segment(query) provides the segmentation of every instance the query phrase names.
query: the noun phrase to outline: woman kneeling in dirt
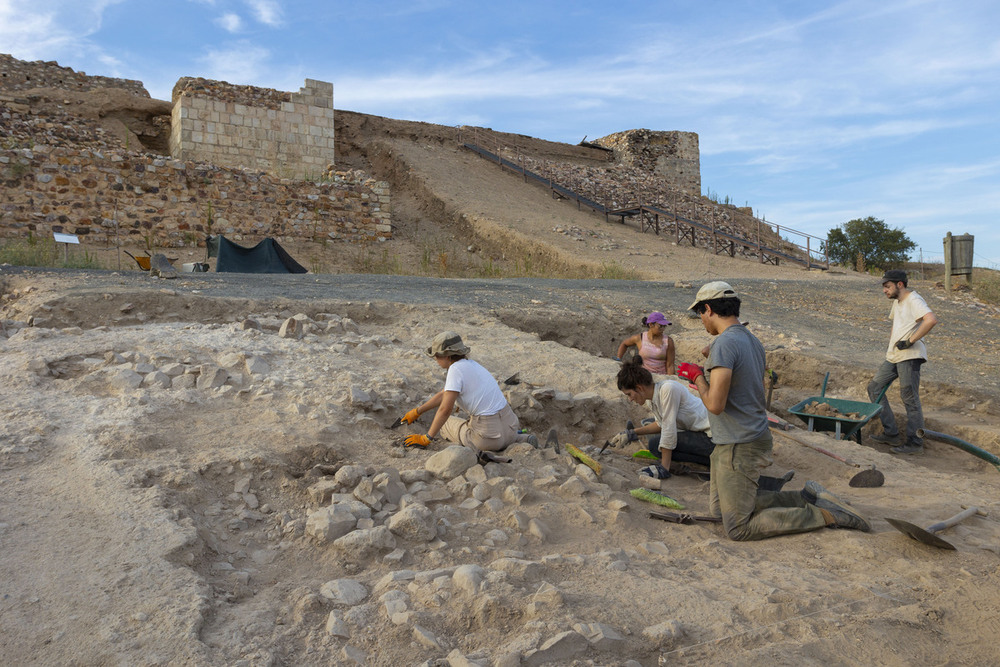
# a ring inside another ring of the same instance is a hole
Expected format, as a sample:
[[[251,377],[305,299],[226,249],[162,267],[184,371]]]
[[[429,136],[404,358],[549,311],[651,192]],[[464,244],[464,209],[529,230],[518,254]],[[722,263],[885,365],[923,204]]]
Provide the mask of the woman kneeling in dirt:
[[[682,462],[693,463],[709,468],[711,454],[715,446],[712,441],[707,409],[702,401],[690,392],[684,384],[674,380],[666,379],[654,384],[652,375],[643,365],[642,359],[636,357],[622,365],[617,377],[617,386],[629,400],[639,405],[649,403],[654,416],[654,420],[645,420],[640,428],[621,431],[611,439],[612,446],[619,447],[639,439],[639,435],[648,435],[648,451],[660,456],[660,463],[641,469],[640,473],[660,480],[671,477],[671,465],[675,463],[674,472],[687,472],[687,466],[675,465]],[[780,490],[784,483],[791,479],[794,473],[790,471],[780,478],[760,476],[758,490]]]
[[[404,439],[405,445],[426,447],[439,435],[446,440],[466,446],[479,452],[498,452],[515,442],[529,442],[537,447],[537,437],[520,432],[520,423],[492,375],[480,364],[466,357],[470,351],[457,333],[447,331],[436,335],[427,351],[447,373],[444,388],[423,404],[409,411],[400,420],[411,425],[424,413],[438,408],[426,435],[413,434]],[[470,415],[467,420],[452,414],[456,405]]]

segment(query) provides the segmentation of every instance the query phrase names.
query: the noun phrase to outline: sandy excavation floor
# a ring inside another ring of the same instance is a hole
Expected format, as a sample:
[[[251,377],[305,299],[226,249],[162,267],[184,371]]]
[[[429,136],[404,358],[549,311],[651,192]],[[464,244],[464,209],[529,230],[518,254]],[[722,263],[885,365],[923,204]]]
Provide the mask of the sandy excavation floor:
[[[103,283],[83,292],[75,276],[28,273],[3,278],[5,335],[0,340],[0,558],[2,650],[8,664],[472,665],[843,664],[996,664],[1000,574],[1000,474],[994,467],[945,445],[932,445],[923,460],[898,459],[879,449],[798,431],[797,436],[884,471],[887,485],[869,490],[847,486],[855,470],[778,435],[772,472],[797,471],[789,489],[814,478],[873,518],[874,533],[829,530],[753,543],[731,543],[714,524],[674,525],[648,518],[649,505],[630,497],[640,463],[621,450],[605,453],[599,477],[564,453],[515,445],[510,464],[440,466],[441,445],[420,452],[391,446],[402,433],[384,427],[439,387],[443,377],[421,350],[439,329],[460,329],[480,361],[500,379],[517,372],[523,381],[507,391],[525,426],[540,434],[557,427],[561,440],[592,447],[644,412],[627,405],[614,387],[615,362],[503,323],[494,310],[331,299],[320,303],[212,299],[202,287],[155,280],[136,286],[103,273]],[[965,505],[981,505],[990,515],[971,518],[941,535],[958,549],[944,552],[910,540],[882,520],[893,515],[924,526],[957,513]],[[796,367],[812,381],[824,363],[771,328],[760,332],[786,376]],[[664,491],[698,514],[707,510],[707,483],[683,476],[664,481]],[[674,333],[686,354],[705,342],[705,334],[686,324]],[[302,339],[281,337],[282,323],[304,311]],[[948,408],[945,391],[931,392],[934,417],[970,408]],[[774,399],[786,407],[807,388],[781,388]],[[531,312],[560,315],[556,303],[537,303]],[[24,327],[31,314],[44,326]]]
[[[422,352],[435,332],[457,329],[495,377],[522,379],[506,390],[524,425],[540,435],[555,427],[562,441],[591,449],[645,412],[626,403],[614,384],[613,350],[650,308],[668,313],[681,359],[692,360],[709,339],[683,312],[699,282],[727,278],[746,294],[745,312],[781,379],[773,400],[779,416],[801,399],[815,394],[826,370],[832,373],[829,395],[858,401],[885,349],[887,303],[871,280],[841,271],[811,272],[712,255],[584,213],[455,148],[450,129],[347,113],[339,115],[342,165],[368,170],[393,184],[394,239],[368,256],[415,267],[425,259],[472,272],[496,263],[508,270],[531,263],[535,275],[589,276],[610,262],[655,283],[574,283],[571,289],[513,281],[443,283],[411,278],[300,276],[269,292],[258,278],[228,289],[212,275],[153,281],[125,262],[121,273],[23,272],[0,266],[0,648],[6,664],[235,665],[996,665],[1000,614],[1000,471],[963,451],[933,442],[923,458],[896,458],[882,448],[796,431],[796,436],[884,472],[883,488],[849,488],[855,469],[777,434],[772,474],[795,470],[791,490],[814,478],[873,519],[873,533],[827,530],[753,543],[731,543],[714,524],[676,525],[648,518],[652,506],[629,496],[642,464],[620,449],[604,453],[600,476],[554,449],[510,448],[511,464],[474,465],[439,445],[426,452],[392,446],[409,428],[386,430],[391,421],[441,387],[443,375]],[[923,380],[928,426],[1000,453],[998,312],[961,294],[945,295],[930,283],[917,286],[941,318]],[[941,533],[957,550],[944,552],[911,540],[889,526],[887,515],[927,526],[974,504],[987,511]],[[323,251],[287,244],[295,257],[333,272],[358,273],[358,255],[339,246]],[[707,483],[675,476],[662,489],[697,514],[707,511]],[[180,262],[201,261],[204,249],[175,249]],[[289,318],[300,319],[302,338],[280,335]],[[522,137],[541,153],[564,149]]]

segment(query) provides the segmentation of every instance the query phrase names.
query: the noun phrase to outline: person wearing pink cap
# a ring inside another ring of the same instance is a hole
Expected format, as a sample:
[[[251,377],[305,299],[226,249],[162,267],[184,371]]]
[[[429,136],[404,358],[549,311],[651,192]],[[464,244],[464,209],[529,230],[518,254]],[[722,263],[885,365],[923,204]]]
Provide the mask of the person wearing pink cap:
[[[652,373],[660,375],[673,375],[675,371],[674,361],[675,349],[674,342],[666,332],[666,327],[672,325],[661,312],[655,311],[642,318],[642,324],[647,327],[647,331],[632,336],[621,341],[614,360],[621,361],[628,347],[635,346],[639,355],[643,361],[643,366]]]

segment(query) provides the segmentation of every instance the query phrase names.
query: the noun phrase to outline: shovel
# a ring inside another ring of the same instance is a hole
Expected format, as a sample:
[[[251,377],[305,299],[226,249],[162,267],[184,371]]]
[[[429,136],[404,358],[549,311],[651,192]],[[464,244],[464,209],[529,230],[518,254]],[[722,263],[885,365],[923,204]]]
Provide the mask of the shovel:
[[[854,475],[849,482],[850,487],[856,487],[871,488],[883,486],[885,481],[884,474],[876,469],[874,464],[869,464],[870,467]],[[852,467],[861,468],[861,464],[840,456],[819,446],[799,438],[789,433],[782,431],[771,431],[806,446],[820,453],[835,459]]]
[[[773,390],[778,378],[777,373],[771,369],[764,369],[768,379],[767,393],[765,407],[769,412],[771,408],[771,402]]]
[[[654,518],[674,523],[685,524],[692,524],[696,522],[703,522],[718,523],[722,522],[721,517],[695,515],[687,513],[651,510],[648,514],[650,518]]]
[[[975,514],[986,515],[979,507],[972,506],[946,520],[933,524],[924,529],[905,521],[886,517],[885,520],[898,530],[913,539],[923,543],[943,549],[957,550],[952,544],[939,537],[935,533],[955,525]]]
[[[561,454],[561,447],[558,441],[556,429],[553,428],[548,432],[546,442],[546,447],[552,447],[557,454]]]

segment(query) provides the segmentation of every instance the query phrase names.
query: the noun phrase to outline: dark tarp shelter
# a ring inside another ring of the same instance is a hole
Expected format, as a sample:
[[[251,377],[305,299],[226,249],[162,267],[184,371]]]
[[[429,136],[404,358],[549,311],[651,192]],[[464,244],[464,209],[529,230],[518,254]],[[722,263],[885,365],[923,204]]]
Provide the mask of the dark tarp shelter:
[[[208,256],[217,256],[216,272],[263,273],[307,273],[307,269],[302,266],[293,258],[273,238],[267,238],[250,248],[237,245],[220,235],[208,237],[207,244]]]

